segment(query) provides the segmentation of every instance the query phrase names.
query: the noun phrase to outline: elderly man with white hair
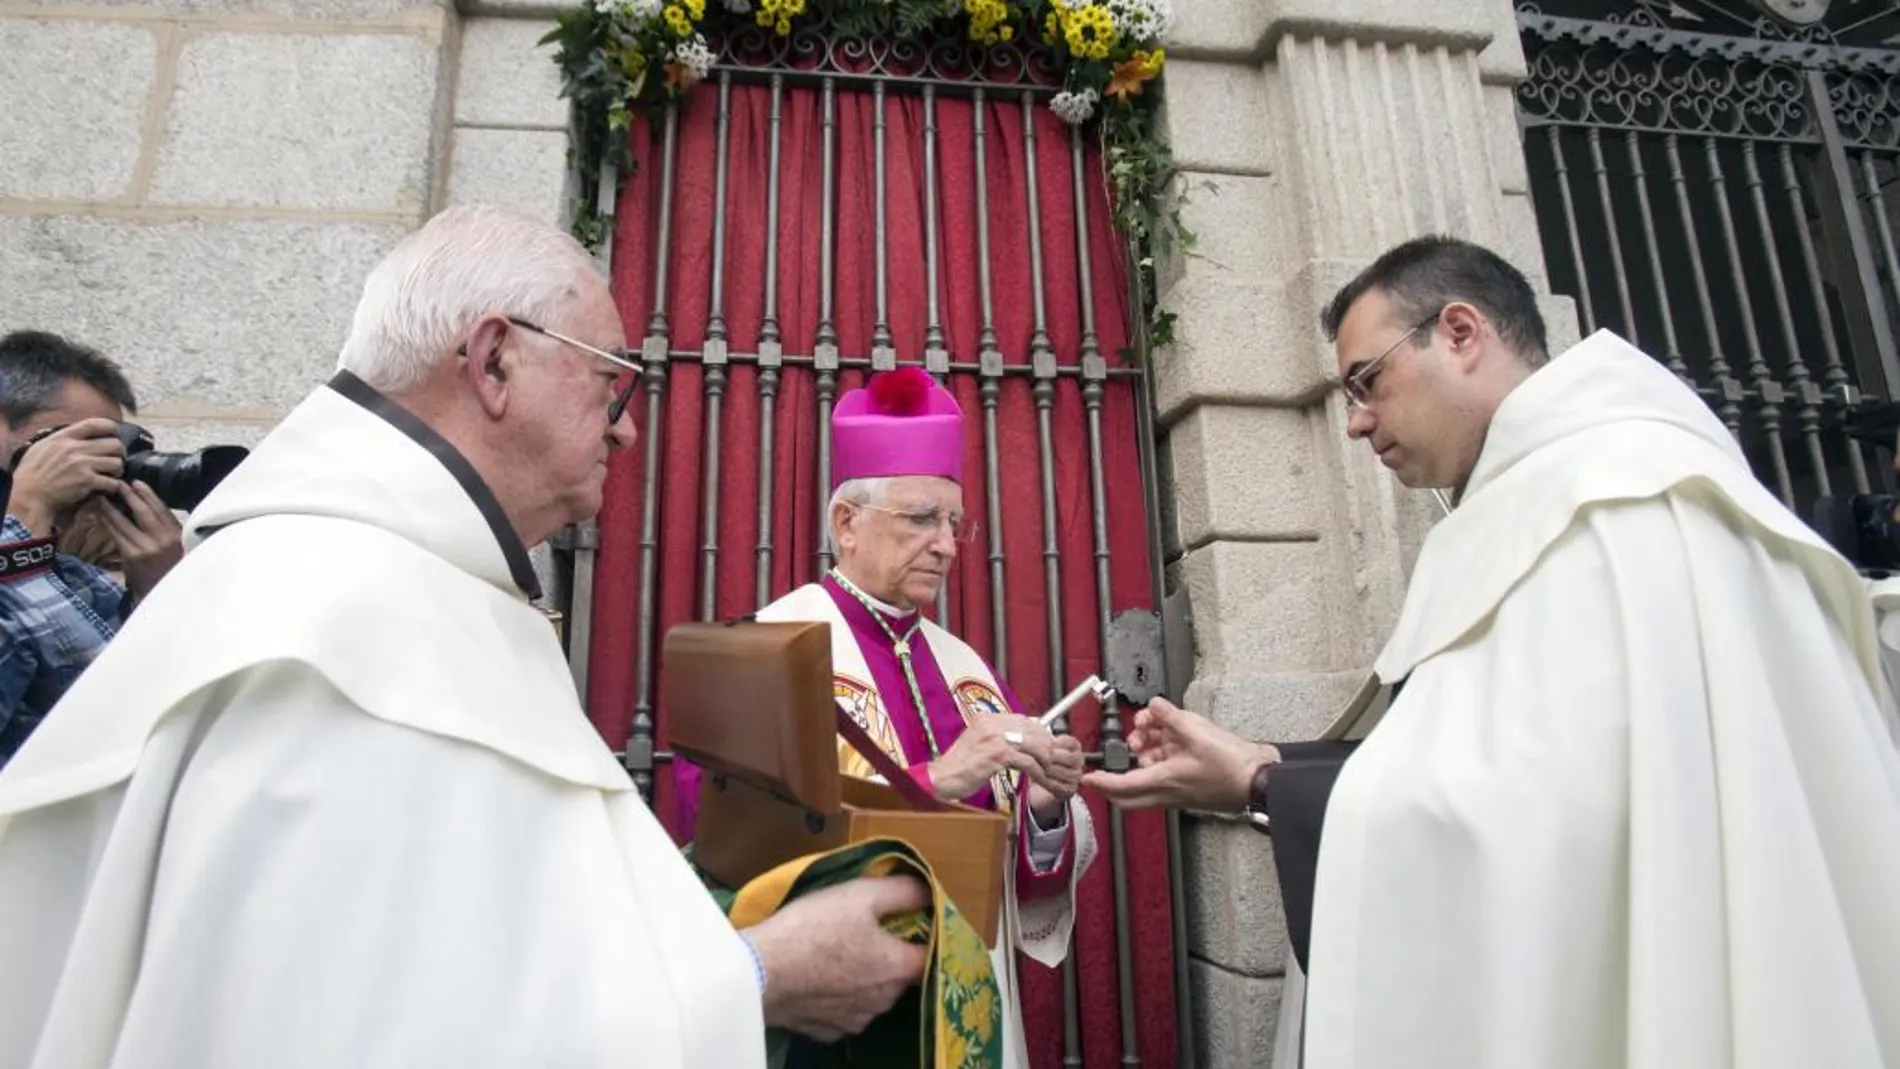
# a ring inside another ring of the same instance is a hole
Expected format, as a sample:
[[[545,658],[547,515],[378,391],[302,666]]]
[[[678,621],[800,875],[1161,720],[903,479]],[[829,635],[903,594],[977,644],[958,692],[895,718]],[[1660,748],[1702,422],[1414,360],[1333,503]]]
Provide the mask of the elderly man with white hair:
[[[748,932],[735,934],[583,716],[553,632],[537,609],[525,547],[598,510],[609,454],[634,438],[624,412],[636,372],[612,298],[585,251],[567,235],[489,209],[447,210],[402,242],[369,276],[335,377],[298,406],[190,518],[188,555],[0,776],[0,1065],[13,1069],[336,1069],[535,1066],[762,1067],[767,1024],[827,1039],[861,1029],[920,978],[925,954],[885,932],[879,918],[924,905],[926,890],[913,879],[862,880],[804,897]]]
[[[964,1036],[973,1048],[998,1049],[1001,1069],[1026,1069],[1028,1063],[1016,965],[1018,949],[1044,966],[1059,966],[1069,950],[1077,885],[1096,854],[1089,809],[1076,794],[1084,769],[1084,752],[1074,736],[1054,736],[1036,720],[1020,715],[1022,706],[977,650],[921,615],[936,600],[960,548],[976,530],[965,517],[962,488],[965,441],[962,411],[950,393],[916,366],[882,373],[840,400],[833,413],[833,492],[827,516],[837,565],[819,581],[793,591],[756,614],[761,621],[826,621],[831,627],[834,695],[892,762],[938,798],[1003,812],[1014,823],[1005,864],[1005,907],[991,962],[1004,1010],[1001,1036]],[[871,764],[840,739],[841,771],[864,778],[876,778]]]

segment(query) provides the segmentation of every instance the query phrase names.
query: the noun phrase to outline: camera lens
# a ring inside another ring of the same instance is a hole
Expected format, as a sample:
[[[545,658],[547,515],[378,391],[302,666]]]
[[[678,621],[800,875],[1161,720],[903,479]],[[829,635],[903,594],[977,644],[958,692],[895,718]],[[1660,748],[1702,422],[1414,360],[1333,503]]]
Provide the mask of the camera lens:
[[[133,454],[126,458],[124,477],[127,481],[142,481],[149,485],[164,504],[171,509],[188,512],[193,509],[248,456],[248,450],[239,446],[208,446],[192,454],[166,453],[150,451]]]

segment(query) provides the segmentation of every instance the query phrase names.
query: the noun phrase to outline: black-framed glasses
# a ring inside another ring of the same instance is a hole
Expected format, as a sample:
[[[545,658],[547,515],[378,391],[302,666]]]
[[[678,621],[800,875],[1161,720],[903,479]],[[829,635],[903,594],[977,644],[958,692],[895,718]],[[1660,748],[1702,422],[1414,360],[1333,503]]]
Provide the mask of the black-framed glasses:
[[[936,508],[912,511],[871,504],[864,504],[857,506],[892,516],[904,522],[912,531],[921,536],[933,536],[939,527],[947,523],[953,541],[961,545],[968,545],[974,542],[978,532],[978,524],[975,520],[956,514],[947,515]]]
[[[515,326],[571,346],[608,361],[632,372],[625,387],[621,389],[609,406],[609,427],[617,424],[631,401],[643,373],[643,367],[629,350],[605,350],[551,330],[519,317],[507,316],[507,321]]]
[[[1421,330],[1437,321],[1442,312],[1442,307],[1414,325],[1387,349],[1378,356],[1345,378],[1342,385],[1350,408],[1368,408],[1371,401],[1371,390],[1381,364],[1394,352],[1409,341]]]

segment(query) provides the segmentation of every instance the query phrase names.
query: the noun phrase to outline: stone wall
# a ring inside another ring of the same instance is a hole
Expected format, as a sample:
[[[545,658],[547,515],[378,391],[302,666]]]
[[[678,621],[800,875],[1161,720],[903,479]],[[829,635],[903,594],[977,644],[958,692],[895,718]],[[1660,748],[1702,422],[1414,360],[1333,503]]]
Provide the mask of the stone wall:
[[[1425,232],[1448,232],[1486,243],[1511,258],[1548,292],[1514,115],[1513,88],[1526,74],[1508,0],[1176,0],[1177,24],[1168,44],[1166,131],[1193,187],[1187,214],[1200,247],[1163,268],[1162,299],[1179,314],[1179,343],[1157,357],[1157,393],[1174,491],[1170,581],[1189,595],[1197,658],[1187,703],[1254,739],[1306,739],[1326,725],[1354,692],[1396,617],[1410,563],[1438,508],[1429,495],[1400,488],[1364,446],[1348,442],[1333,355],[1318,326],[1318,312],[1334,291],[1386,247]],[[1205,814],[1184,821],[1197,1061],[1205,1069],[1263,1066],[1275,1034],[1286,945],[1267,840],[1248,827]],[[1575,337],[1574,317],[1566,300],[1546,300],[1555,348]]]
[[[191,448],[210,441],[253,442],[332,369],[365,273],[402,236],[443,205],[474,200],[508,205],[555,223],[565,216],[567,131],[557,71],[536,39],[550,27],[548,7],[502,3],[467,11],[428,0],[147,0],[134,4],[0,2],[0,332],[26,327],[52,330],[99,347],[126,367],[161,449]]]

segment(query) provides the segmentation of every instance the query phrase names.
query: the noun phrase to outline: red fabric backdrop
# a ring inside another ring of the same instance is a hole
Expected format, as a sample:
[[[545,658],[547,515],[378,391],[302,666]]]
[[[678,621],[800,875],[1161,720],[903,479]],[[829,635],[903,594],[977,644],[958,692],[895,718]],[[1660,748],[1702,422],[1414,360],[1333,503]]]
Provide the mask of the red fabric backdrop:
[[[987,516],[979,380],[959,371],[949,381],[967,417],[966,506],[984,529],[952,574],[949,627],[998,663],[1032,715],[1051,703],[1037,422],[1031,379],[1012,374],[1002,388],[998,419],[1002,517]],[[759,449],[772,454],[771,598],[817,577],[818,513],[829,490],[817,482],[817,377],[810,367],[783,368],[772,442],[762,442],[757,367],[735,363],[729,369],[719,450],[716,618],[756,609]],[[644,435],[640,446],[614,460],[602,515],[588,703],[597,728],[615,748],[627,739],[635,701]],[[706,482],[704,368],[691,359],[674,361],[666,388],[660,453],[656,641],[671,625],[697,618]],[[815,88],[789,87],[783,96],[777,272],[780,328],[786,354],[811,354],[819,318],[822,167],[821,93]],[[731,97],[724,302],[729,342],[735,354],[756,351],[764,301],[772,97],[766,87],[734,86]],[[691,95],[680,116],[667,306],[673,351],[699,352],[706,334],[713,264],[718,88],[710,83]],[[1066,685],[1101,669],[1087,436],[1080,380],[1065,376],[1057,383],[1052,420]],[[867,92],[838,92],[835,324],[844,358],[868,357],[876,314],[875,99]],[[1028,365],[1033,319],[1023,111],[1019,102],[985,104],[994,326],[1007,364]],[[940,307],[951,359],[974,363],[982,324],[972,100],[937,101]],[[921,362],[927,322],[923,100],[893,93],[887,102],[888,316],[900,362]],[[1126,821],[1140,1057],[1147,1067],[1176,1064],[1170,909],[1163,822],[1148,813]],[[1036,144],[1047,329],[1061,365],[1078,365],[1081,331],[1069,130],[1038,104]],[[1110,380],[1103,407],[1113,611],[1152,607],[1136,434],[1137,393],[1129,380]],[[1108,812],[1092,798],[1103,853],[1084,882],[1076,938],[1085,1065],[1114,1066],[1121,1056]],[[620,199],[614,246],[614,290],[632,345],[651,317],[661,178],[659,138],[642,125],[633,132],[638,169]],[[1099,156],[1085,155],[1094,308],[1101,349],[1112,360],[1126,339],[1126,276],[1109,218]],[[1035,1069],[1062,1065],[1061,973],[1025,962],[1025,1003]],[[997,650],[987,561],[988,530],[999,521],[1004,532],[1007,651]],[[676,798],[696,777],[686,768],[680,784],[663,769],[656,776],[655,810],[678,836]],[[1093,709],[1077,716],[1074,729],[1093,749],[1099,725]],[[862,371],[845,370],[836,396],[863,383]],[[665,747],[667,710],[656,710],[659,746]],[[633,408],[644,424],[644,397]]]

